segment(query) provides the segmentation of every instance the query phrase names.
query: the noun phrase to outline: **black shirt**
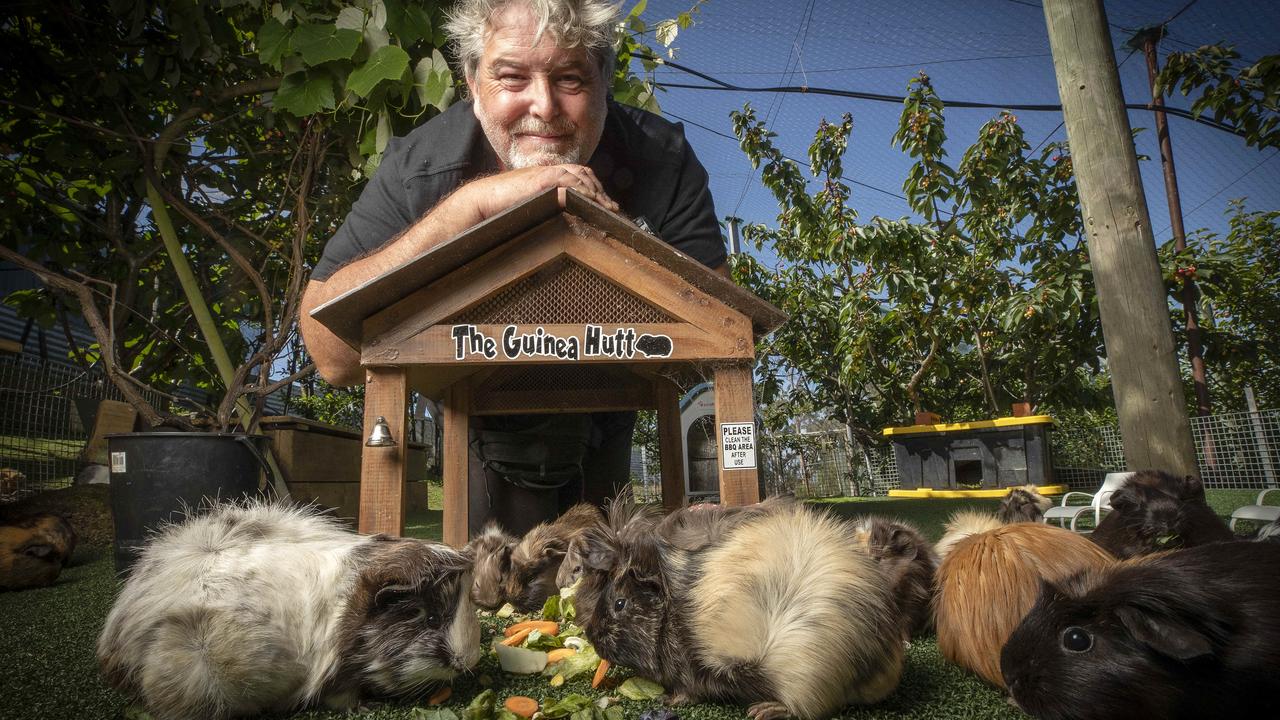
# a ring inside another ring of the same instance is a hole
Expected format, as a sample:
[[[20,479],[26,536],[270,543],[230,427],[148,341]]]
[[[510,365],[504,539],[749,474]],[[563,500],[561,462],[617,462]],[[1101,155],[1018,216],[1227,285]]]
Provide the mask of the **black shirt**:
[[[725,262],[726,253],[715,214],[707,174],[683,136],[683,128],[646,111],[608,101],[606,121],[599,146],[588,163],[624,216],[643,220],[654,234],[706,266],[715,267]],[[456,104],[402,138],[391,139],[379,167],[335,235],[330,239],[310,277],[323,282],[346,263],[380,248],[432,209],[439,201],[467,181],[499,171],[498,161],[473,113],[470,100]]]

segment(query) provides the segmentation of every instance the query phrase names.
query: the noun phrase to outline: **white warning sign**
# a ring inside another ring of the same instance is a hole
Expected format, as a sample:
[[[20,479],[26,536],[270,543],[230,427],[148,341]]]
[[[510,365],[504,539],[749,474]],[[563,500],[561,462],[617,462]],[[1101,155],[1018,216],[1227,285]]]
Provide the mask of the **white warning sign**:
[[[123,473],[127,472],[127,454],[124,452],[112,452],[110,455],[110,472],[115,473]]]
[[[736,469],[748,469],[756,467],[755,423],[721,423],[721,444],[723,469],[729,470]]]

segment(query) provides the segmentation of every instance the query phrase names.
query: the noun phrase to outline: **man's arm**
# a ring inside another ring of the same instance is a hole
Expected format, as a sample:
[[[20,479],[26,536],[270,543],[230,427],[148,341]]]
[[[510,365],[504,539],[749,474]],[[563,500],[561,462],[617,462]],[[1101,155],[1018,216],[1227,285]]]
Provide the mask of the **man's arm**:
[[[603,187],[589,168],[577,165],[556,165],[515,170],[476,180],[459,188],[401,234],[377,250],[343,266],[326,279],[309,281],[303,296],[300,319],[302,339],[321,376],[333,386],[346,386],[364,383],[359,361],[359,353],[310,316],[315,308],[368,281],[404,264],[429,249],[486,219],[542,191],[555,187],[573,188],[606,207],[617,211],[617,206],[605,193]]]

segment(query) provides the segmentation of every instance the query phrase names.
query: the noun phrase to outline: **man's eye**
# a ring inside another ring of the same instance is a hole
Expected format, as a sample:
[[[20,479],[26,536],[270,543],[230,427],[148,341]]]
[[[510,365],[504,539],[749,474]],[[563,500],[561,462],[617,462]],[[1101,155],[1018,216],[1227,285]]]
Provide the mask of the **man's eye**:
[[[558,83],[562,86],[572,88],[577,88],[582,86],[584,82],[583,77],[576,75],[568,75],[566,76],[562,76],[558,79]]]

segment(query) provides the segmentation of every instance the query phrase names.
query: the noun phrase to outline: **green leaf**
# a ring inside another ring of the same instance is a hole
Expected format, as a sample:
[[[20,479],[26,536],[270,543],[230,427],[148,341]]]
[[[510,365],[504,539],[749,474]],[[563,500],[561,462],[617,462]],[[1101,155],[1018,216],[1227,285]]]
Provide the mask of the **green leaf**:
[[[408,67],[409,55],[402,49],[393,45],[388,45],[375,51],[365,63],[351,72],[347,80],[346,89],[362,97],[367,97],[378,83],[384,80],[398,80]]]
[[[450,709],[441,707],[431,707],[427,708],[415,707],[410,712],[409,717],[413,720],[458,720],[458,716]]]
[[[335,24],[337,28],[363,32],[365,25],[365,14],[360,8],[348,6],[342,9],[339,13]]]
[[[665,689],[660,684],[644,678],[632,677],[623,682],[618,688],[618,692],[626,698],[639,701],[656,699],[665,693]]]
[[[362,35],[359,31],[341,28],[330,24],[301,24],[292,32],[292,47],[301,55],[307,64],[313,66],[336,60],[351,59],[360,45]]]
[[[431,57],[421,59],[414,69],[415,87],[419,100],[423,106],[433,106],[442,111],[448,107],[454,97],[453,77],[447,62],[439,50],[433,50]]]
[[[296,73],[286,76],[274,97],[273,106],[278,110],[288,112],[299,117],[305,117],[320,111],[335,108],[335,101],[332,81],[328,73],[308,71],[304,73]]]
[[[593,702],[591,698],[578,694],[570,694],[560,700],[543,706],[542,711],[542,717],[553,719],[566,717],[576,712],[592,707]]]
[[[496,692],[492,689],[487,689],[475,697],[463,712],[462,716],[462,720],[494,720],[496,700]]]
[[[288,52],[290,32],[279,22],[273,18],[265,21],[257,34],[256,40],[260,61],[280,70],[282,57]]]

